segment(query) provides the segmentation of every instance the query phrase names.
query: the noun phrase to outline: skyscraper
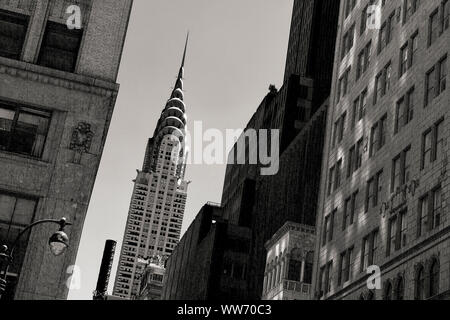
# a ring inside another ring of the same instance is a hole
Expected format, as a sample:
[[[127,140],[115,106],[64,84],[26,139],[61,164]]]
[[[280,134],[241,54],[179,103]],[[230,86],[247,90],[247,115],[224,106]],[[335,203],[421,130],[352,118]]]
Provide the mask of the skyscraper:
[[[152,138],[149,139],[142,168],[137,174],[128,215],[113,294],[122,298],[133,299],[138,295],[141,276],[146,266],[157,258],[161,265],[172,252],[175,246],[179,242],[189,181],[184,181],[186,152],[183,146],[186,124],[186,110],[184,101],[183,84],[184,65],[188,41],[187,37],[182,60],[175,86],[170,97],[162,111]]]
[[[49,236],[55,231],[55,226],[39,225],[22,235],[15,247],[12,261],[6,274],[7,290],[1,299],[66,299],[69,290],[67,283],[71,275],[65,272],[74,265],[81,235],[92,191],[107,135],[119,88],[116,81],[133,0],[72,1],[50,0],[0,1],[0,245],[13,246],[15,238],[30,224],[43,219],[58,219],[65,217],[73,224],[65,229],[70,239],[70,245],[63,255],[54,258],[48,247]],[[80,23],[74,26],[70,17],[74,11]]]
[[[448,84],[448,56],[450,52],[450,0],[436,0],[418,1],[346,0],[341,3],[336,54],[325,147],[317,225],[316,263],[314,281],[316,297],[322,299],[356,299],[379,300],[450,299],[449,270],[450,222],[448,208],[448,199],[450,195],[448,174],[450,95]],[[367,278],[378,270],[381,287],[367,286]]]

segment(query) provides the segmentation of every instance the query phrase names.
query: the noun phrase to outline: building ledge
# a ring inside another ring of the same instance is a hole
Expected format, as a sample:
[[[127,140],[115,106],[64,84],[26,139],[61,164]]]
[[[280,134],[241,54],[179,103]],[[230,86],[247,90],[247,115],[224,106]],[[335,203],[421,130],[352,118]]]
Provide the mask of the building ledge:
[[[0,57],[0,74],[6,74],[43,83],[47,83],[69,89],[92,93],[93,94],[110,97],[117,94],[119,87],[118,83],[110,82],[78,74],[66,72],[16,60]]]

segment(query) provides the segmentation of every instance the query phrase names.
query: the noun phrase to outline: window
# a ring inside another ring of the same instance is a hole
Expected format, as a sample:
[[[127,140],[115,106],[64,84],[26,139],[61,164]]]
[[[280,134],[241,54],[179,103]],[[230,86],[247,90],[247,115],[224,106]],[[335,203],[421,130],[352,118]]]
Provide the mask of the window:
[[[403,19],[403,23],[406,23],[409,19],[416,11],[420,1],[418,0],[404,0]]]
[[[419,208],[417,224],[417,236],[420,237],[425,232],[433,230],[440,226],[441,222],[442,206],[442,190],[440,186],[438,186],[431,191],[426,194],[419,199]]]
[[[389,62],[380,72],[376,77],[375,81],[375,85],[374,104],[375,104],[389,91],[391,87],[392,69],[391,63]]]
[[[435,96],[436,82],[436,76],[435,67],[433,67],[427,72],[426,77],[426,88],[425,97],[426,95],[425,101],[425,106],[430,105]]]
[[[384,299],[382,300],[392,300],[392,293],[393,289],[392,286],[391,281],[387,281],[387,283],[385,284],[384,295]]]
[[[364,49],[362,49],[358,56],[357,68],[356,73],[356,79],[359,79],[361,75],[365,73],[367,70],[370,64],[371,56],[371,40],[366,46]]]
[[[400,56],[399,77],[400,77],[404,74],[405,74],[408,69],[412,67],[418,48],[418,31],[416,31],[413,35],[408,41],[400,50]]]
[[[375,155],[384,146],[386,142],[386,138],[387,118],[387,114],[385,114],[378,122],[374,124],[371,130],[370,139],[370,145],[369,156],[371,157]]]
[[[349,226],[353,224],[356,211],[357,203],[358,191],[357,191],[353,193],[351,197],[347,198],[344,203],[344,207],[342,225],[342,229],[343,231]]]
[[[322,241],[322,245],[324,245],[328,242],[331,242],[333,239],[333,237],[334,221],[337,210],[336,208],[335,210],[326,217],[325,217],[324,221],[323,236]]]
[[[10,247],[20,232],[33,221],[36,207],[36,200],[12,194],[0,192],[0,243]],[[18,244],[14,253],[14,259],[9,268],[8,285],[6,293],[3,299],[12,299],[25,255],[28,243],[28,238],[29,234],[26,235],[20,239]]]
[[[349,67],[343,74],[339,80],[338,87],[338,92],[337,97],[339,102],[339,99],[345,97],[348,92],[349,82],[349,77],[351,69],[351,67]]]
[[[413,86],[408,92],[405,96],[401,97],[396,106],[395,115],[395,122],[394,133],[397,133],[413,119],[414,110],[415,96],[415,90]]]
[[[336,165],[335,177],[334,190],[336,190],[340,187],[341,183],[342,164],[342,160],[339,160]]]
[[[392,193],[396,192],[399,188],[409,182],[410,178],[411,160],[410,154],[411,154],[410,146],[409,146],[400,153],[397,157],[393,159],[392,165],[391,190]]]
[[[341,253],[340,258],[339,264],[338,279],[338,284],[339,286],[344,283],[345,283],[351,279],[351,272],[353,264],[352,262],[353,260],[353,247],[352,247]]]
[[[363,140],[362,138],[357,142],[356,147],[356,161],[355,165],[356,165],[355,169],[358,170],[362,165],[363,147]]]
[[[394,250],[397,251],[406,246],[407,242],[407,210],[404,210],[389,220],[388,237],[388,242],[386,248],[386,256],[389,256]]]
[[[372,4],[376,1],[374,0],[370,0],[368,5],[362,10],[361,17],[360,31],[360,35],[361,35],[366,31],[368,18],[369,18],[369,14],[368,9],[370,5],[374,5]]]
[[[376,259],[378,246],[378,230],[373,230],[369,235],[364,238],[363,238],[361,258],[361,272],[364,272],[367,268],[367,267],[372,265],[376,263]]]
[[[28,26],[28,17],[20,14],[7,11],[0,10],[0,56],[12,59],[20,60],[22,51]]]
[[[429,297],[433,297],[439,294],[439,262],[435,258],[432,263],[430,268],[429,279],[430,283],[429,288]]]
[[[335,136],[335,141],[336,139],[338,144],[339,143],[343,140],[345,130],[346,116],[346,112],[344,112],[344,113],[336,122],[334,126],[334,127],[336,131]],[[336,141],[335,142],[336,144]]]
[[[421,166],[421,170],[429,166],[429,165],[437,160],[441,160],[443,153],[443,146],[444,140],[443,136],[444,124],[443,119],[440,119],[434,126],[426,131],[422,136],[422,149]]]
[[[332,195],[331,194],[333,191],[333,184],[335,172],[335,168],[334,166],[329,170],[328,185],[328,195]]]
[[[426,73],[425,86],[425,106],[429,105],[433,100],[436,97],[446,90],[447,65],[447,56],[444,56],[441,60]]]
[[[383,182],[382,180],[383,174],[383,170],[380,170],[378,173],[368,180],[367,184],[366,191],[365,212],[367,213],[370,207],[375,207],[379,204],[378,203],[382,189]]]
[[[0,150],[12,152],[39,158],[42,154],[47,134],[51,114],[44,111],[2,102],[0,102]]]
[[[423,300],[425,297],[425,274],[424,269],[422,265],[421,265],[417,268],[416,272],[415,287],[415,299],[418,300]]]
[[[447,57],[445,56],[438,64],[439,69],[438,78],[438,95],[445,91],[446,87],[447,67]]]
[[[73,29],[73,30],[68,29],[65,25],[48,21],[44,35],[39,55],[38,64],[47,67],[69,72],[74,72],[78,56],[78,52],[80,47],[82,34],[82,30]]]
[[[341,55],[341,59],[343,59],[348,53],[352,48],[354,44],[354,37],[355,25],[354,23],[344,35],[343,38],[343,42]]]
[[[355,146],[354,146],[350,148],[349,153],[348,159],[347,176],[348,178],[351,177],[352,173],[356,170],[356,159]]]
[[[353,9],[355,8],[356,4],[356,0],[346,0],[345,5],[345,17],[348,17]]]
[[[395,293],[395,299],[398,300],[404,300],[404,295],[405,287],[404,278],[401,276],[399,276],[396,282]]]
[[[439,18],[438,14],[439,12],[437,8],[430,16],[429,19],[429,35],[428,44],[430,47],[432,43],[433,44],[439,36]]]
[[[443,15],[442,22],[442,29],[441,27],[442,32],[443,32],[448,29],[449,29],[450,25],[450,0],[444,0],[443,4],[442,5],[442,11]]]
[[[379,34],[378,52],[380,53],[390,42],[392,38],[393,34],[395,12],[395,10],[394,9],[394,11],[389,17],[382,25],[380,29]]]
[[[332,273],[333,261],[330,261],[327,265],[326,269],[325,288],[325,293],[329,293],[331,291],[332,281]]]

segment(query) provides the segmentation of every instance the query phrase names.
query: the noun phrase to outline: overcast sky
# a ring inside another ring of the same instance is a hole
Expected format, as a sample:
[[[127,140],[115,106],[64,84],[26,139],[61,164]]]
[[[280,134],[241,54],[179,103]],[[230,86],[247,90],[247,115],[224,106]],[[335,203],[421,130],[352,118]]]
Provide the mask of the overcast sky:
[[[76,263],[81,269],[81,288],[70,292],[69,299],[91,299],[97,280],[105,240],[112,239],[118,241],[109,289],[111,294],[116,271],[136,170],[141,168],[147,140],[152,134],[161,111],[170,95],[181,61],[186,32],[191,31],[185,66],[185,99],[189,128],[193,128],[193,121],[203,121],[203,128],[231,129],[244,128],[268,90],[269,84],[275,84],[279,89],[283,78],[293,0],[135,0],[131,17],[118,80],[121,86],[97,178],[85,223]],[[183,225],[185,231],[204,203],[209,201],[220,202],[224,176],[225,166],[188,165],[186,178],[191,181]]]

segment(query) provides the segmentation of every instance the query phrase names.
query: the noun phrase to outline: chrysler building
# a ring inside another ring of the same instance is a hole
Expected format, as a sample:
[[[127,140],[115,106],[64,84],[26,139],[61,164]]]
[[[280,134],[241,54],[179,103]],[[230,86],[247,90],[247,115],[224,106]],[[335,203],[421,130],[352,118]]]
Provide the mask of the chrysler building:
[[[156,260],[162,265],[178,243],[180,236],[189,182],[184,179],[186,164],[186,151],[184,147],[184,141],[186,125],[186,112],[184,100],[183,83],[184,65],[188,40],[187,37],[181,65],[176,82],[170,97],[162,111],[152,138],[148,141],[142,170],[138,170],[133,190],[115,282],[113,295],[128,299],[134,299],[139,293],[140,279],[145,267]]]

